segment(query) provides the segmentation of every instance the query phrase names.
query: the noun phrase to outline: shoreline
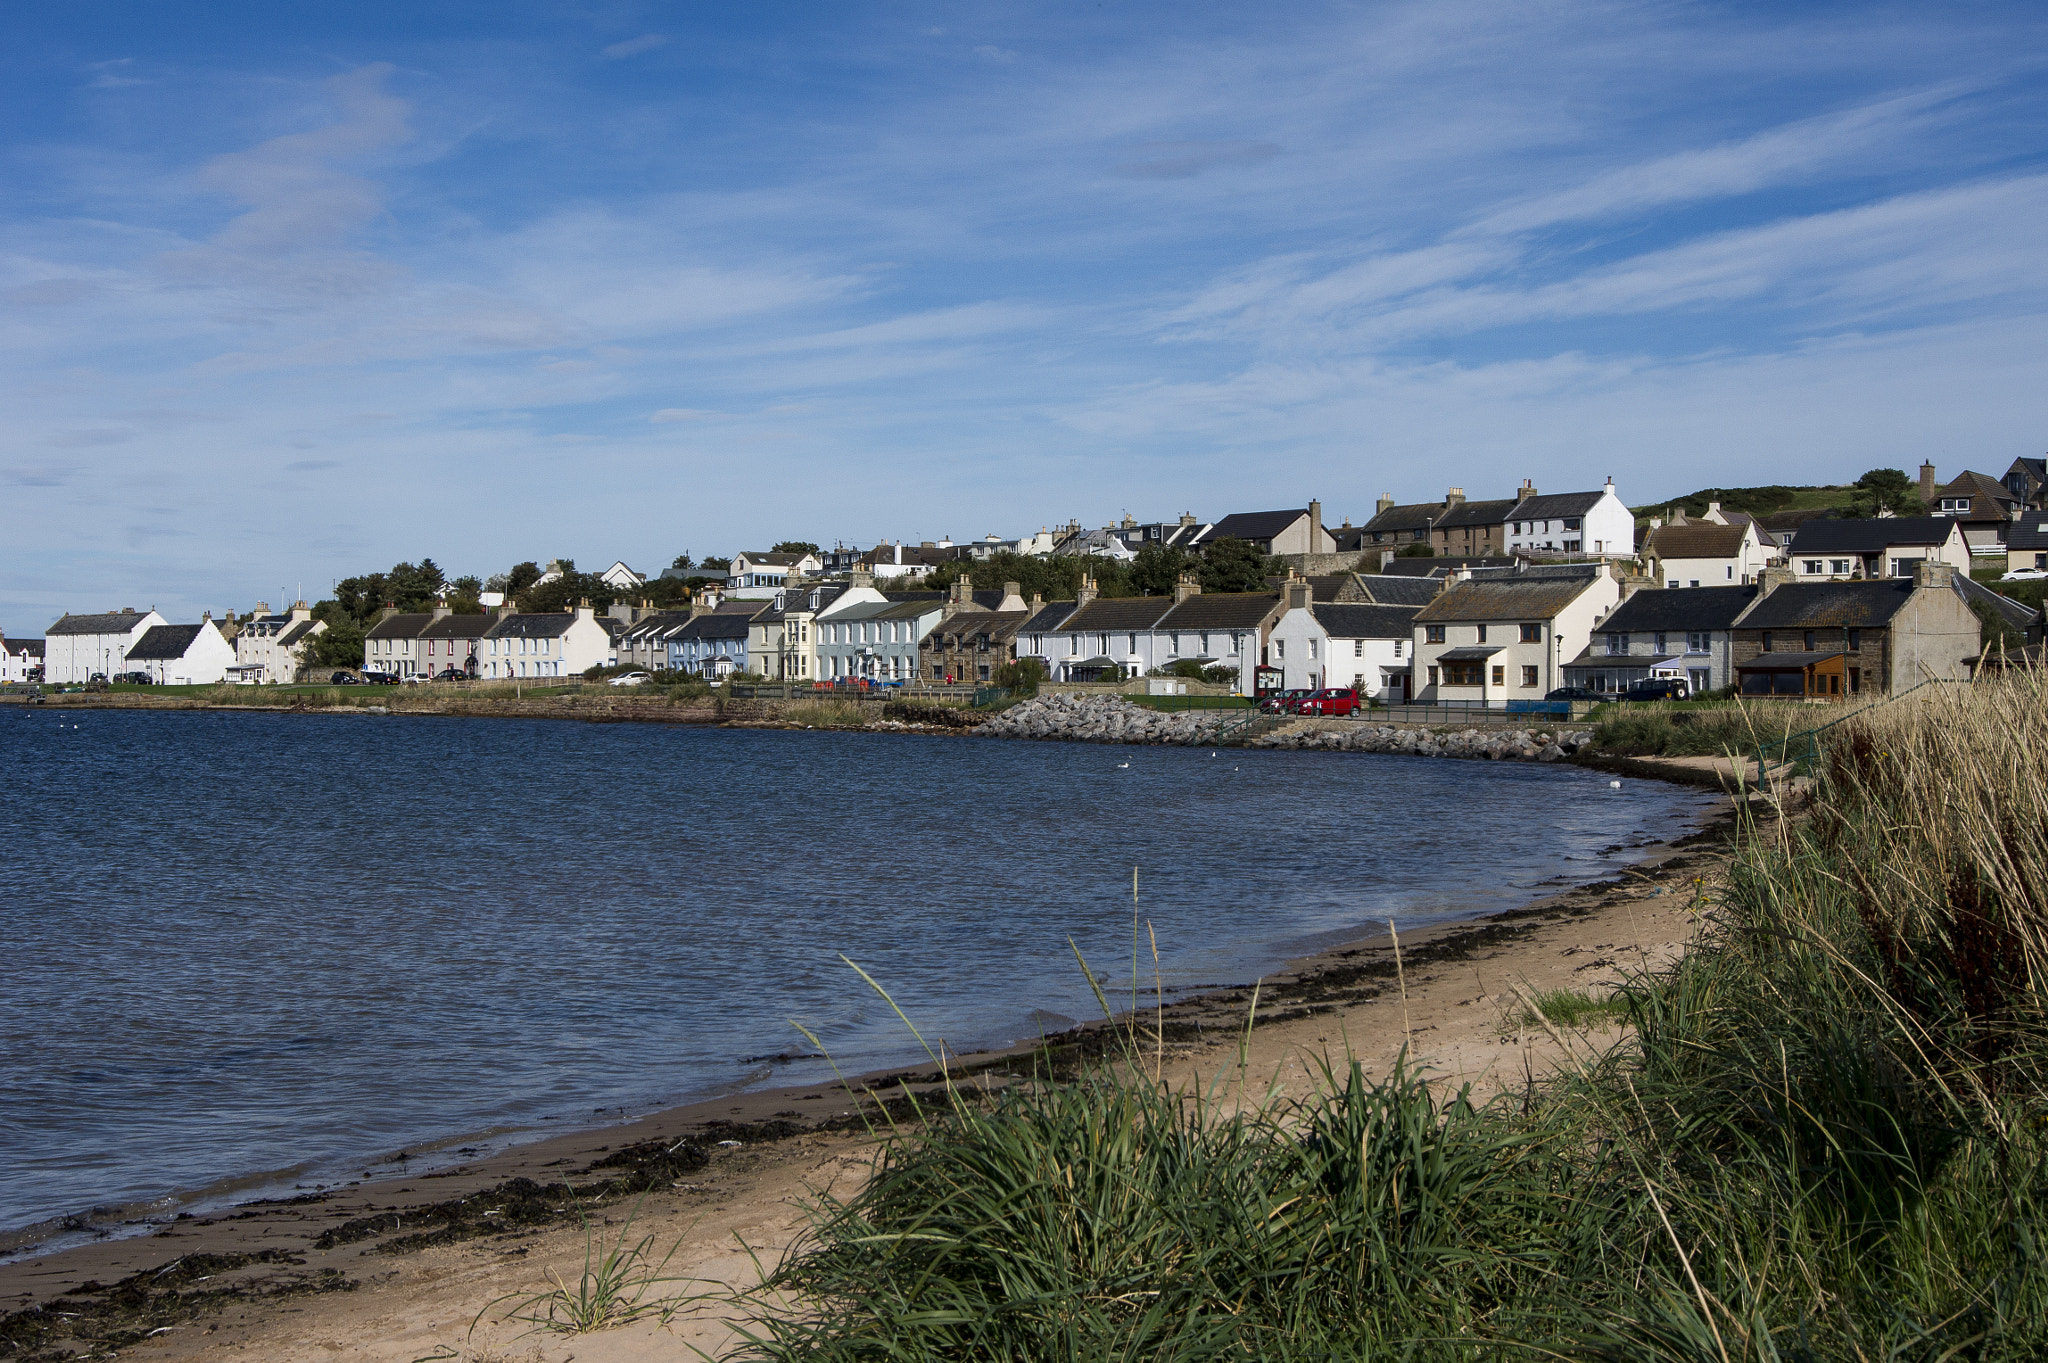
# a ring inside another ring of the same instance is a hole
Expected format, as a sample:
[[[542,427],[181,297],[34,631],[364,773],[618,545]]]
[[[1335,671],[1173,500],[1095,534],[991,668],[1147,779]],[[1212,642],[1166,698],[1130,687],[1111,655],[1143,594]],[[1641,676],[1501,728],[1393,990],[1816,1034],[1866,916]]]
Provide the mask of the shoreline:
[[[316,1245],[337,1227],[389,1217],[393,1229],[439,1214],[432,1209],[489,1197],[522,1179],[544,1185],[592,1171],[652,1142],[702,1151],[702,1167],[687,1177],[658,1180],[660,1196],[693,1199],[704,1189],[732,1189],[732,1181],[829,1147],[842,1162],[867,1141],[867,1122],[887,1122],[890,1102],[942,1093],[948,1080],[996,1089],[1045,1062],[1056,1076],[1090,1064],[1116,1033],[1098,1020],[1045,1039],[949,1059],[943,1078],[929,1062],[835,1080],[713,1096],[618,1123],[547,1135],[435,1169],[190,1213],[131,1235],[22,1255],[0,1268],[0,1316],[64,1297],[80,1306],[80,1294],[188,1261],[218,1266],[220,1302],[182,1307],[184,1318],[235,1307],[244,1319],[268,1297],[319,1295],[387,1281],[408,1256],[377,1253],[391,1236]],[[1524,952],[1544,933],[1580,925],[1714,853],[1737,817],[1731,802],[1681,838],[1637,849],[1640,855],[1511,909],[1440,923],[1400,938],[1410,994],[1432,971]],[[1259,1014],[1251,1031],[1253,1052],[1263,1053],[1289,1033],[1385,999],[1398,976],[1385,932],[1342,941],[1281,963],[1258,982]],[[1159,1057],[1181,1066],[1227,1049],[1234,1057],[1252,984],[1214,988],[1155,1004],[1140,997],[1138,1027],[1160,1022]],[[448,1237],[449,1254],[506,1240],[498,1222]],[[564,1224],[558,1217],[516,1235],[544,1238]],[[1663,769],[1657,775],[1700,783],[1705,772]]]

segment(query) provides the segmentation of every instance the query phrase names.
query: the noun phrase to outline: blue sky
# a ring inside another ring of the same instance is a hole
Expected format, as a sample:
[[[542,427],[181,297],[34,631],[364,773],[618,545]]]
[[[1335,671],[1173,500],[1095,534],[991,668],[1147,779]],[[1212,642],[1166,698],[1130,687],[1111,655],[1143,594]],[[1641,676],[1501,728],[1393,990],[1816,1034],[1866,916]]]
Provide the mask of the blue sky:
[[[775,541],[1010,536],[1063,520],[1222,514],[1321,499],[1332,522],[1369,516],[1373,500],[1616,483],[1632,503],[1715,484],[1844,481],[1873,466],[2003,469],[2048,447],[2048,13],[2035,6],[1573,4],[1131,5],[177,4],[80,2],[0,15],[0,497],[0,628],[35,635],[59,612],[149,604],[186,619],[421,556],[479,575],[548,556],[649,567]]]

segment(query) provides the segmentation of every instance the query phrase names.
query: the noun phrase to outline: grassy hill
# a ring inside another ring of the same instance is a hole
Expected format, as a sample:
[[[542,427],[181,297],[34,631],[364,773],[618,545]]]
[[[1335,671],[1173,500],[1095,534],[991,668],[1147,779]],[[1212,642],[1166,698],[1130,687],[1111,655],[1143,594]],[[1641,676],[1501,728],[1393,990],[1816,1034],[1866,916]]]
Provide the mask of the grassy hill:
[[[1771,485],[1745,488],[1706,488],[1684,496],[1667,499],[1651,505],[1632,508],[1638,521],[1665,514],[1672,507],[1682,507],[1689,518],[1697,518],[1705,513],[1710,502],[1719,502],[1725,511],[1737,511],[1760,517],[1780,512],[1850,506],[1852,490],[1849,486],[1795,486]]]

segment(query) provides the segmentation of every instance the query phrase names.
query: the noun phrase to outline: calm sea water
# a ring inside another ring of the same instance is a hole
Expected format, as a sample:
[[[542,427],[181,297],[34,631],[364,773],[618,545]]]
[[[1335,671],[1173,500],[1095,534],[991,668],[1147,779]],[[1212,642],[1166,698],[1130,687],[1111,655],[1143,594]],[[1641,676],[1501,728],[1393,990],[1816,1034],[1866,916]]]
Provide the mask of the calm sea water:
[[[159,1212],[275,1186],[354,1177],[388,1154],[581,1126],[720,1091],[825,1078],[822,1062],[772,1058],[809,1050],[791,1019],[819,1034],[848,1073],[910,1059],[915,1043],[840,957],[865,966],[931,1035],[964,1050],[1031,1036],[1096,1011],[1066,943],[1070,935],[1100,970],[1129,972],[1132,867],[1173,988],[1245,981],[1282,959],[1394,918],[1412,926],[1526,902],[1559,876],[1591,876],[1628,855],[1611,849],[1680,831],[1710,803],[1700,794],[1564,768],[1423,759],[461,719],[58,712],[4,707],[0,720],[0,1231],[146,1203]]]

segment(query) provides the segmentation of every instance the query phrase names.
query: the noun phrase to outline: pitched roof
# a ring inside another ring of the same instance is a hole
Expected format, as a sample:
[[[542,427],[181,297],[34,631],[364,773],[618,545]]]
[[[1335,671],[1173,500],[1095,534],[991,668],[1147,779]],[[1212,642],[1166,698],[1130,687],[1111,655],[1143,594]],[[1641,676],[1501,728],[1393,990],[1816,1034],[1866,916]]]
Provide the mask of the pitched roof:
[[[691,619],[674,637],[676,641],[703,641],[733,639],[744,639],[748,636],[751,622],[746,618],[731,614],[708,613]]]
[[[124,656],[131,661],[154,660],[173,660],[183,658],[201,632],[212,626],[204,622],[190,625],[153,625]]]
[[[2030,512],[2023,513],[2011,523],[2007,537],[2007,549],[2033,551],[2048,550],[2048,512]]]
[[[1969,519],[1979,521],[2004,519],[2009,509],[2017,504],[2017,498],[1999,481],[1981,473],[1967,470],[1937,492],[1939,498],[1969,496],[1972,502]]]
[[[399,613],[378,621],[364,634],[367,639],[399,638],[416,638],[431,622],[433,618],[429,613]]]
[[[1269,540],[1282,533],[1309,514],[1306,508],[1297,509],[1231,514],[1216,523],[1204,538],[1208,541],[1223,537],[1231,537],[1243,540]]]
[[[1799,670],[1826,660],[1846,656],[1842,650],[1792,653],[1761,653],[1750,659],[1736,665],[1735,671],[1784,671]]]
[[[1368,546],[1368,536],[1365,526],[1332,528],[1325,527],[1332,536],[1335,552],[1342,553],[1356,552]]]
[[[1063,628],[1064,623],[1074,612],[1077,606],[1071,601],[1057,601],[1043,604],[1040,609],[1028,617],[1020,632],[1043,632],[1056,631]]]
[[[1226,630],[1255,628],[1281,604],[1279,593],[1252,592],[1248,593],[1198,593],[1177,604],[1166,598],[1168,609],[1158,621],[1156,628],[1171,630]]]
[[[926,637],[932,639],[948,636],[966,639],[986,634],[992,643],[1012,639],[1028,619],[1028,612],[994,612],[972,611],[961,613],[935,624]]]
[[[295,624],[278,637],[278,647],[288,648],[314,631],[319,622],[304,620]]]
[[[1746,536],[1744,525],[1721,525],[1708,522],[1689,522],[1683,525],[1666,525],[1651,529],[1643,544],[1644,550],[1667,559],[1731,558],[1740,555]]]
[[[1556,615],[1590,587],[1595,579],[1546,577],[1533,579],[1494,579],[1457,582],[1416,614],[1417,622],[1435,623],[1440,622],[1548,619]]]
[[[1382,567],[1381,576],[1392,577],[1441,578],[1459,566],[1471,568],[1492,567],[1512,567],[1519,561],[1512,557],[1456,556],[1437,556],[1439,557],[1396,558]]]
[[[125,611],[86,615],[65,615],[46,629],[46,637],[57,636],[126,633],[132,631],[148,614]]]
[[[1680,632],[1729,629],[1756,598],[1759,587],[1739,585],[1672,589],[1654,588],[1638,591],[1608,616],[1598,627],[1603,632],[1626,633]]]
[[[1163,616],[1175,607],[1171,597],[1137,597],[1127,598],[1097,599],[1080,608],[1058,629],[1065,631],[1148,631],[1155,627]]]
[[[1357,574],[1352,572],[1330,574],[1308,576],[1314,599],[1318,601],[1340,601],[1344,600],[1361,601],[1370,599]]]
[[[1328,636],[1335,638],[1409,638],[1418,608],[1412,606],[1383,605],[1354,603],[1319,603],[1311,607],[1312,614]]]
[[[1531,496],[1513,504],[1508,519],[1547,519],[1578,516],[1583,516],[1607,495],[1607,489],[1603,488],[1593,491]]]
[[[574,612],[518,614],[502,617],[485,633],[491,638],[545,638],[558,637],[567,631],[578,617]]]
[[[1428,604],[1444,587],[1444,579],[1381,574],[1360,577],[1359,582],[1371,602],[1376,604],[1418,607]]]
[[[1735,622],[1740,629],[1860,627],[1882,627],[1905,605],[1916,585],[1911,578],[1892,578],[1858,581],[1783,584],[1757,602]]]
[[[751,563],[763,566],[778,567],[788,567],[799,563],[805,555],[783,552],[764,552],[760,553],[744,552],[734,557],[744,558]]]
[[[18,638],[0,640],[0,646],[4,646],[5,651],[19,657],[45,657],[45,641],[40,638],[32,639]]]
[[[1894,545],[1922,546],[1943,544],[1958,531],[1958,521],[1952,517],[1927,516],[1867,519],[1837,519],[1813,520],[1800,525],[1788,551],[1794,555],[1836,553],[1878,553]]]
[[[721,600],[713,609],[713,613],[722,614],[738,615],[750,618],[758,614],[768,606],[768,601],[764,599],[735,598]]]
[[[487,614],[451,614],[430,622],[416,637],[424,639],[480,638],[490,627],[493,617]]]
[[[1966,606],[1981,602],[1990,607],[2015,628],[2023,630],[2030,628],[2041,619],[2041,611],[2004,595],[1958,571],[1950,579]]]
[[[1440,503],[1394,505],[1379,512],[1365,524],[1363,530],[1373,533],[1384,533],[1429,528],[1446,508]]]
[[[1445,511],[1432,528],[1438,531],[1470,526],[1485,526],[1505,523],[1513,512],[1516,518],[1527,518],[1515,510],[1521,504],[1512,499],[1492,499],[1483,501],[1466,501]]]

